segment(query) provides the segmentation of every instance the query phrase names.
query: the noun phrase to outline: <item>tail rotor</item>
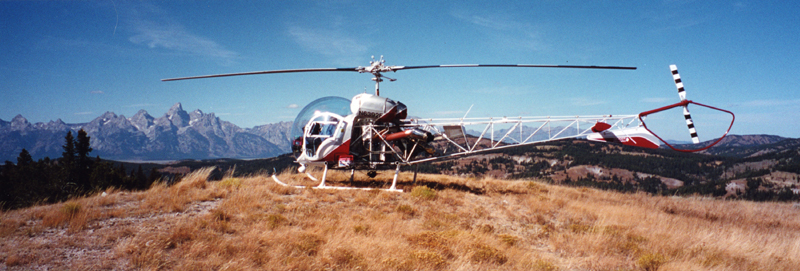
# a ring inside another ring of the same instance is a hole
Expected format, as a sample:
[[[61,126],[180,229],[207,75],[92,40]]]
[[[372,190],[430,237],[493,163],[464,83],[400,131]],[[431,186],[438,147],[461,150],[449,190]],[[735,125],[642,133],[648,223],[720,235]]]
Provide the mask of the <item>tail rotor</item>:
[[[697,133],[690,113],[688,109],[688,103],[683,106],[683,111],[687,126],[689,130],[692,140],[693,144],[698,144],[700,141]],[[678,91],[679,96],[682,102],[686,102],[686,93],[684,87],[677,69],[676,65],[670,65],[671,72],[673,76],[674,81]]]
[[[686,152],[695,152],[705,150],[719,143],[730,131],[735,120],[735,115],[730,111],[692,101],[687,99],[685,90],[679,74],[676,65],[670,65],[671,72],[681,101],[677,103],[659,108],[639,113],[639,119],[644,129],[651,134],[660,140],[670,148],[677,151]],[[731,121],[726,131],[717,140],[698,149],[680,149],[673,146],[651,130],[644,121],[644,118],[652,114],[678,107],[683,107],[684,117],[692,139],[692,143],[696,144],[700,143],[696,129],[688,108],[689,103],[698,106],[728,114],[731,116]]]

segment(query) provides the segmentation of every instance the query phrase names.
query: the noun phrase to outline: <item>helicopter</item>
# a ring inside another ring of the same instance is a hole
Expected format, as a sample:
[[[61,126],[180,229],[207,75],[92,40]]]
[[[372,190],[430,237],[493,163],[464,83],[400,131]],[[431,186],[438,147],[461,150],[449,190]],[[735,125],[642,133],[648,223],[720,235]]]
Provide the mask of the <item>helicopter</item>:
[[[475,118],[466,117],[470,110],[461,118],[450,118],[428,119],[409,117],[407,107],[404,103],[380,96],[380,83],[385,80],[394,81],[398,79],[386,77],[384,73],[413,69],[479,67],[592,69],[635,70],[637,67],[568,65],[510,64],[464,64],[405,66],[388,66],[382,56],[379,60],[372,59],[369,65],[345,68],[319,68],[274,70],[207,75],[161,79],[167,81],[248,75],[309,72],[347,72],[370,73],[375,84],[375,94],[361,93],[350,99],[332,96],[320,98],[306,105],[295,119],[291,130],[292,150],[300,173],[304,173],[312,180],[321,182],[313,188],[326,189],[371,189],[375,188],[328,186],[325,181],[329,169],[350,170],[350,178],[352,182],[355,170],[367,170],[368,177],[376,177],[376,170],[395,169],[391,188],[383,190],[402,192],[397,186],[397,178],[401,167],[439,160],[452,159],[497,150],[572,138],[582,138],[592,141],[613,143],[648,148],[659,148],[662,142],[675,151],[694,152],[707,149],[719,143],[730,131],[735,118],[733,112],[688,100],[676,66],[669,65],[681,102],[637,114],[615,115]],[[730,114],[731,122],[724,134],[714,142],[701,148],[688,150],[676,148],[649,129],[643,120],[649,115],[678,107],[683,107],[684,117],[694,144],[700,143],[688,105],[695,105]],[[309,173],[310,167],[320,167],[324,170],[320,180]],[[273,172],[272,179],[282,186],[291,186],[279,180]],[[465,127],[485,127],[479,134]]]

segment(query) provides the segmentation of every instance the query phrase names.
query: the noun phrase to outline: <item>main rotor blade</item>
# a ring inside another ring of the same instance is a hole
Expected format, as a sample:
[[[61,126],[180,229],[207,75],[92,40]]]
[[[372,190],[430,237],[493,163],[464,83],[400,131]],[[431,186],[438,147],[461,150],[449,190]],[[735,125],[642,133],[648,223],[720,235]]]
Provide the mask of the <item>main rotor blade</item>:
[[[348,71],[353,72],[372,73],[380,77],[379,73],[407,69],[438,68],[461,67],[523,67],[546,68],[570,68],[593,69],[618,69],[635,70],[637,67],[602,66],[566,65],[550,65],[528,64],[449,64],[445,65],[434,65],[412,66],[383,66],[383,65],[367,67],[331,68],[291,69],[247,72],[209,75],[185,77],[163,79],[160,81],[172,81],[194,79],[222,77],[248,75],[285,73],[308,72]]]
[[[351,68],[321,68],[299,69],[273,70],[236,73],[219,74],[211,75],[195,76],[163,79],[160,81],[172,81],[192,79],[223,77],[245,75],[269,74],[280,73],[312,72],[339,71],[345,71],[358,72],[361,67],[353,67]]]
[[[598,66],[590,65],[592,66],[580,65],[552,65],[530,64],[450,64],[448,65],[434,65],[412,66],[392,66],[393,70],[410,69],[433,68],[463,67],[523,67],[546,68],[570,68],[593,69],[615,69],[634,70],[638,68],[634,67],[606,66]]]

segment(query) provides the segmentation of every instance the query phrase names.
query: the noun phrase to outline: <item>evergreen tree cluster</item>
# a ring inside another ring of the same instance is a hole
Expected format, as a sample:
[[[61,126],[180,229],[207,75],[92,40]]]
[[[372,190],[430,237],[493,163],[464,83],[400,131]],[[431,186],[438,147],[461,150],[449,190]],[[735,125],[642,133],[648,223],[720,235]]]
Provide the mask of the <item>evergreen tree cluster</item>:
[[[111,187],[127,190],[137,190],[149,188],[151,184],[161,178],[160,173],[153,168],[147,175],[140,166],[135,170],[128,172],[122,163],[117,168],[110,162],[101,160],[99,156],[93,159],[89,155],[92,150],[90,143],[90,138],[82,128],[75,138],[70,130],[65,137],[63,148],[62,157],[53,160],[48,157],[34,161],[27,149],[22,149],[15,164],[7,160],[0,168],[0,209],[13,209],[25,207],[40,203],[52,203],[101,191]]]
[[[778,189],[774,192],[777,189],[772,189],[771,184],[760,178],[746,178],[746,187],[744,193],[740,196],[745,199],[755,201],[795,201],[800,200],[800,195],[793,193],[790,188],[785,187]]]

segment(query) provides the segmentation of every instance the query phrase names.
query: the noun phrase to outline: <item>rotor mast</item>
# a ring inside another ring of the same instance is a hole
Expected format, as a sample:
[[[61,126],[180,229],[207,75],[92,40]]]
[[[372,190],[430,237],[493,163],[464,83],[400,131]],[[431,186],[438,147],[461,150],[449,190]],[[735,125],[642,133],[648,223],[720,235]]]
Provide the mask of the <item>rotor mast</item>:
[[[396,79],[391,78],[383,76],[381,72],[391,71],[394,72],[397,67],[393,66],[384,66],[385,61],[381,55],[380,60],[376,61],[372,55],[372,60],[369,67],[358,67],[357,70],[359,73],[363,73],[368,72],[375,76],[370,80],[375,81],[375,95],[380,97],[380,90],[379,86],[381,81],[382,83],[384,77],[392,81],[396,81]]]
[[[380,92],[379,87],[380,82],[383,81],[380,77],[380,73],[373,78],[371,79],[376,82],[375,85],[375,94],[376,96],[380,96]]]

